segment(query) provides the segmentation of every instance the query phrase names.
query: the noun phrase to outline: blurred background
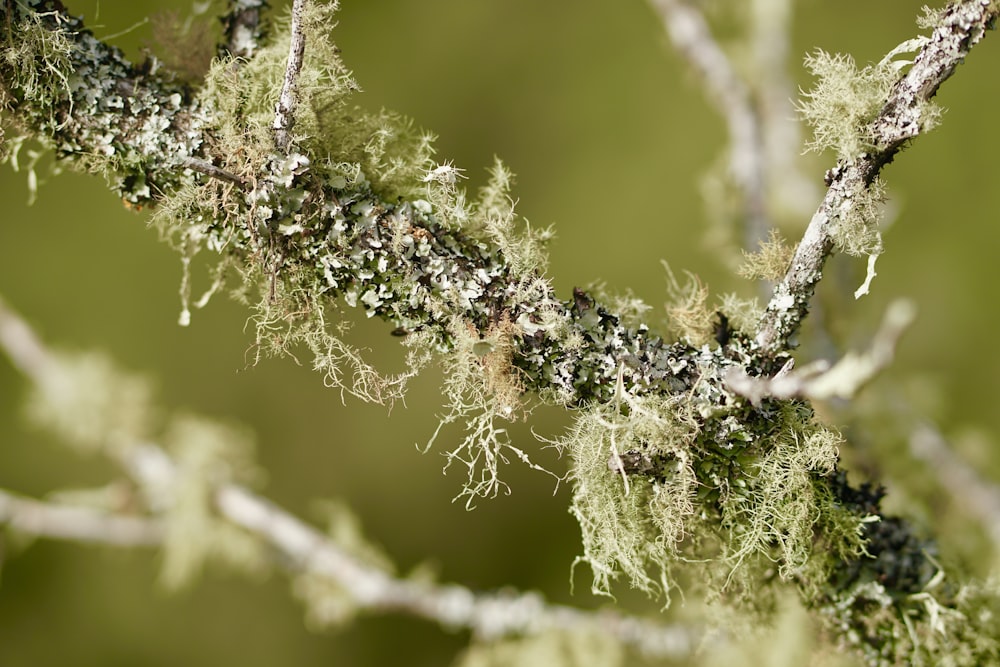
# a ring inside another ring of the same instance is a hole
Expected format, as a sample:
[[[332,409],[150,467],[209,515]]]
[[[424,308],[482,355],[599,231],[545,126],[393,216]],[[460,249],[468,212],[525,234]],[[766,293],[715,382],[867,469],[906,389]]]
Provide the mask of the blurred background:
[[[187,410],[244,425],[256,433],[258,461],[268,473],[265,495],[302,517],[318,518],[316,500],[339,497],[356,511],[369,538],[384,547],[403,572],[428,564],[444,579],[482,590],[505,586],[542,591],[550,600],[597,607],[586,568],[578,568],[571,594],[570,565],[579,552],[579,530],[567,510],[570,489],[516,463],[503,470],[513,494],[480,502],[472,513],[451,500],[461,489],[461,471],[442,476],[443,451],[462,434],[447,430],[428,454],[417,451],[433,433],[440,410],[438,370],[425,372],[391,414],[324,388],[320,376],[286,358],[248,366],[247,309],[220,296],[185,328],[178,326],[181,261],[147,226],[148,212],[131,212],[95,177],[69,173],[47,179],[31,207],[25,174],[0,169],[0,293],[51,345],[76,350],[103,349],[124,367],[153,379],[164,410]],[[438,157],[464,169],[470,193],[483,184],[495,154],[515,171],[519,213],[536,226],[554,225],[550,273],[559,294],[602,281],[613,293],[631,289],[654,307],[649,320],[661,326],[666,280],[661,261],[696,274],[716,293],[756,294],[756,288],[736,278],[709,237],[700,183],[725,147],[724,125],[706,103],[698,82],[675,56],[659,21],[642,0],[343,0],[335,38],[363,90],[358,105],[399,111],[440,136]],[[1000,38],[991,34],[938,96],[947,110],[940,128],[920,139],[885,172],[895,216],[871,295],[855,303],[848,296],[864,275],[864,260],[837,257],[819,297],[827,305],[824,325],[839,346],[863,346],[891,299],[915,298],[921,316],[902,342],[896,366],[858,398],[859,412],[830,412],[863,446],[844,451],[857,479],[878,478],[896,491],[892,506],[941,533],[945,556],[982,574],[991,560],[983,539],[934,484],[933,475],[909,458],[890,428],[876,429],[886,394],[901,394],[987,476],[1000,480],[996,445],[1000,356],[996,352],[995,272],[1000,229],[993,199],[1000,175],[995,127]],[[211,569],[189,590],[169,595],[157,585],[157,554],[41,541],[27,546],[5,537],[0,585],[0,666],[54,664],[137,665],[440,665],[449,663],[469,638],[405,616],[364,617],[340,630],[311,631],[281,575],[252,580]],[[796,3],[790,75],[801,87],[810,84],[800,56],[816,48],[850,53],[864,64],[917,33],[913,21],[924,1],[802,0]],[[0,487],[37,497],[59,488],[103,485],[116,472],[103,461],[81,457],[27,424],[21,413],[27,383],[0,358]],[[154,40],[143,16],[162,11],[190,12],[189,1],[67,1],[99,37],[129,31],[113,40],[133,57]],[[563,411],[538,409],[527,423],[512,425],[513,440],[559,473],[566,465],[530,435],[557,436],[569,422]],[[383,322],[359,321],[353,333],[382,368],[398,366],[400,348]],[[819,187],[833,157],[806,157],[806,172]],[[716,0],[711,9],[722,32],[737,30],[726,1]],[[620,603],[635,610],[655,609],[621,589]],[[783,230],[794,241],[807,221],[804,217]],[[921,497],[911,490],[913,479],[929,480]]]

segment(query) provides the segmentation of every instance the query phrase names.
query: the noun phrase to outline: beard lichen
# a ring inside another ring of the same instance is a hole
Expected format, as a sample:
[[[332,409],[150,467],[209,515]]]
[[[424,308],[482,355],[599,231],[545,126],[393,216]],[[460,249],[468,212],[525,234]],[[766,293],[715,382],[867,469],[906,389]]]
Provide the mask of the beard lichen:
[[[594,594],[611,595],[612,582],[623,575],[630,585],[652,595],[667,597],[684,569],[697,562],[701,592],[711,598],[727,590],[742,597],[761,581],[774,577],[813,592],[824,584],[837,560],[856,557],[863,551],[862,517],[840,506],[823,482],[836,468],[840,435],[817,423],[809,408],[797,403],[766,405],[755,412],[737,403],[725,409],[705,410],[695,394],[670,398],[630,395],[620,389],[617,401],[582,407],[570,432],[558,444],[572,456],[570,479],[574,489],[572,511],[581,525],[584,553],[576,560],[592,567]],[[731,429],[733,416],[750,431]]]
[[[668,594],[673,584],[672,567],[680,557],[680,547],[693,514],[697,485],[690,448],[697,431],[695,422],[673,398],[623,396],[616,403],[594,405],[581,409],[570,431],[557,445],[571,456],[570,480],[573,486],[572,512],[582,529],[583,553],[576,561],[588,564],[593,572],[592,592],[610,596],[612,582],[624,574],[632,586],[652,595]],[[644,474],[635,476],[633,468],[640,469]]]
[[[446,469],[457,463],[466,469],[468,478],[459,497],[466,497],[466,507],[471,509],[477,497],[494,497],[502,491],[509,492],[509,488],[499,477],[498,467],[509,462],[509,457],[514,457],[536,470],[553,474],[536,464],[532,463],[526,452],[512,443],[506,429],[499,424],[524,417],[530,410],[523,397],[525,389],[518,371],[511,362],[514,351],[514,337],[519,330],[504,314],[481,335],[470,322],[456,318],[449,328],[454,347],[446,355],[443,362],[445,378],[443,392],[449,407],[448,412],[441,416],[439,425],[426,447],[431,447],[445,425],[457,422],[465,424],[465,435],[461,442],[447,453]]]

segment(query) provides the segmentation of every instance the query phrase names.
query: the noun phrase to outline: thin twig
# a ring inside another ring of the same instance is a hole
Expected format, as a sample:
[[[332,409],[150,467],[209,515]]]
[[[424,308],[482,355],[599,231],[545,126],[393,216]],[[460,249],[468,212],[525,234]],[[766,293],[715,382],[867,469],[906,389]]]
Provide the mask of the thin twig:
[[[997,549],[1000,549],[1000,488],[984,479],[975,469],[961,459],[937,429],[926,423],[922,423],[915,428],[910,437],[910,451],[915,457],[924,461],[934,469],[937,478],[953,497],[971,513],[983,525]]]
[[[659,12],[674,46],[703,80],[709,99],[726,122],[731,142],[729,163],[732,177],[742,192],[744,224],[744,247],[751,250],[767,238],[770,225],[766,208],[766,162],[759,114],[754,107],[750,88],[732,66],[728,58],[713,38],[710,30],[701,13],[683,0],[651,0],[651,4]]]
[[[48,375],[53,363],[48,352],[31,327],[18,315],[6,305],[4,299],[0,296],[0,345],[5,351],[17,370],[37,384],[41,384]]]
[[[840,164],[827,174],[829,187],[823,201],[812,217],[785,276],[775,289],[758,329],[756,342],[763,357],[772,357],[789,348],[789,341],[797,331],[808,310],[810,299],[822,275],[823,267],[834,246],[832,234],[836,222],[846,208],[853,206],[858,192],[867,189],[905,143],[919,134],[922,126],[921,109],[991,27],[1000,12],[996,5],[982,0],[967,0],[951,5],[945,10],[941,22],[921,49],[908,72],[896,83],[881,111],[869,127],[876,150]]]
[[[217,179],[233,183],[244,189],[246,185],[245,181],[237,175],[216,166],[207,161],[195,158],[187,158],[182,162],[181,166]]]
[[[148,546],[160,544],[163,538],[163,523],[161,519],[115,514],[91,508],[42,502],[17,496],[0,489],[0,524],[6,524],[18,532],[34,536],[54,539],[122,546]]]
[[[793,102],[796,96],[796,90],[788,73],[794,4],[793,0],[752,0],[750,9],[752,17],[750,34],[754,76],[755,109],[761,125],[764,148],[764,186],[771,199],[771,210],[788,211],[790,216],[806,216],[811,213],[820,194],[817,182],[803,172],[801,156],[801,124],[796,118]]]
[[[305,36],[303,30],[303,14],[306,0],[294,0],[292,15],[289,53],[281,91],[276,107],[274,123],[272,127],[275,133],[275,142],[277,149],[281,152],[286,152],[291,140],[291,133],[294,123],[294,113],[296,102],[296,81],[301,70],[305,46]]]

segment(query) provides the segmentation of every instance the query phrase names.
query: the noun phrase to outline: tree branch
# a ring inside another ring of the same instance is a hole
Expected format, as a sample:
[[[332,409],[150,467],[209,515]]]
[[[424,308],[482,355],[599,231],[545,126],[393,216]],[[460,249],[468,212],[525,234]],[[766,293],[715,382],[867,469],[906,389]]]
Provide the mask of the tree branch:
[[[754,339],[723,324],[714,341],[666,343],[645,327],[628,325],[585,292],[560,301],[544,277],[536,236],[517,236],[502,168],[478,206],[468,205],[455,186],[456,170],[409,154],[429,155],[419,140],[395,154],[379,152],[404,125],[387,126],[384,117],[355,119],[343,95],[312,84],[294,101],[302,124],[313,123],[291,153],[268,128],[291,130],[268,87],[278,77],[273,50],[250,65],[270,68],[245,79],[225,73],[195,92],[133,64],[93,37],[54,0],[0,4],[0,19],[19,30],[3,42],[3,101],[18,127],[50,144],[61,158],[104,173],[127,202],[164,205],[172,214],[168,229],[195,249],[209,248],[262,289],[258,337],[273,339],[275,349],[305,343],[315,352],[319,368],[357,358],[328,332],[328,316],[339,299],[387,320],[423,349],[443,351],[471,378],[472,408],[459,388],[450,397],[457,415],[470,417],[471,438],[486,435],[483,450],[495,457],[495,416],[510,417],[511,397],[534,390],[550,401],[580,409],[575,433],[598,451],[572,472],[577,492],[605,502],[596,510],[612,541],[605,579],[630,566],[634,582],[663,551],[677,557],[692,528],[710,533],[716,567],[737,567],[755,557],[773,578],[800,581],[819,618],[875,663],[886,655],[907,656],[905,637],[919,632],[961,641],[968,623],[987,623],[963,606],[965,598],[933,600],[933,544],[906,522],[881,515],[881,490],[851,487],[836,469],[836,437],[802,403],[765,401],[753,407],[724,383],[732,368],[769,376],[784,360],[834,243],[831,230],[904,143],[921,131],[920,108],[997,18],[996,4],[966,0],[951,7],[870,126],[875,148],[828,172],[829,190],[804,235],[785,279],[777,286]],[[267,503],[249,500],[242,491],[216,496],[217,509],[312,566],[314,557],[334,572],[343,565],[302,528]],[[414,604],[406,590],[377,585],[371,593],[386,606]],[[639,484],[623,499],[613,471],[642,476],[646,496],[637,500]],[[219,195],[214,164],[248,185]],[[619,555],[625,530],[639,554],[625,565]],[[342,83],[330,70],[308,72],[320,82]],[[24,362],[45,385],[46,363]],[[299,67],[289,57],[283,73],[294,82]],[[607,454],[619,451],[616,471],[607,470]],[[579,505],[573,506],[585,531],[592,529]],[[368,382],[370,369],[356,365],[361,383]],[[432,606],[451,604],[445,592]],[[471,617],[480,613],[472,604],[463,607]]]
[[[765,398],[784,400],[795,398],[803,398],[815,400],[846,399],[853,398],[861,388],[892,363],[899,338],[912,322],[915,316],[915,306],[910,302],[901,300],[891,304],[869,350],[863,353],[849,353],[832,366],[824,361],[819,361],[805,368],[788,372],[782,371],[773,377],[753,378],[740,369],[732,369],[727,376],[726,382],[728,387],[738,394],[747,398],[755,405],[760,405]],[[790,360],[786,367],[790,370]]]
[[[823,267],[834,246],[833,231],[838,219],[855,204],[852,200],[870,187],[884,166],[889,164],[905,143],[920,133],[923,121],[920,110],[994,24],[1000,11],[995,4],[985,0],[966,0],[948,5],[938,26],[920,50],[908,72],[893,86],[888,99],[869,127],[876,149],[840,163],[827,174],[828,189],[824,199],[810,221],[784,279],[776,286],[756,336],[756,342],[762,355],[772,357],[789,348],[790,340],[797,331],[808,310],[810,299],[822,275]]]
[[[225,52],[235,58],[248,60],[254,56],[259,48],[263,32],[261,15],[268,5],[267,0],[228,0],[228,11],[222,18],[225,40],[223,45]]]
[[[16,496],[0,489],[0,522],[21,533],[45,538],[111,545],[125,547],[158,545],[163,539],[163,524],[160,520],[143,517],[114,514],[96,509],[70,505],[60,505],[42,502]]]
[[[917,426],[910,435],[910,450],[912,454],[932,467],[938,479],[949,494],[980,522],[993,542],[995,549],[1000,550],[1000,488],[984,479],[980,473],[962,459],[949,444],[937,429],[926,423]]]

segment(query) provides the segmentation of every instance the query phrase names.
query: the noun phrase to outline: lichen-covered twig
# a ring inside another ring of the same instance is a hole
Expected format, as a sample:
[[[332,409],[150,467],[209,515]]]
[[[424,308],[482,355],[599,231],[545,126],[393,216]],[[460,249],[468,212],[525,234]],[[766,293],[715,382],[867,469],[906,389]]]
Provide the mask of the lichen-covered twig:
[[[326,579],[347,591],[359,610],[370,612],[399,612],[436,622],[449,629],[466,628],[482,641],[543,633],[549,631],[601,632],[651,658],[682,658],[692,653],[702,633],[693,626],[660,623],[611,611],[591,611],[547,603],[539,593],[477,592],[455,584],[440,584],[400,578],[352,557],[324,534],[264,498],[238,486],[228,485],[218,490],[214,499],[220,516],[244,529],[275,550],[274,564],[294,574],[308,573]],[[163,518],[117,514],[104,509],[37,501],[0,490],[0,524],[21,534],[41,538],[124,547],[161,546],[164,535]],[[148,443],[129,449],[125,461],[139,479],[149,475],[158,483],[170,483],[177,474],[176,467],[162,450]]]
[[[1000,8],[989,0],[967,0],[950,4],[942,13],[937,25],[918,53],[908,71],[893,87],[879,114],[869,125],[869,134],[873,147],[870,151],[844,159],[827,173],[828,190],[822,202],[810,221],[784,279],[776,286],[756,336],[756,342],[762,355],[773,356],[787,349],[807,312],[814,289],[821,278],[824,264],[834,247],[834,234],[838,220],[855,206],[859,195],[870,188],[884,166],[890,162],[905,143],[919,134],[923,128],[926,104],[996,21]]]
[[[469,433],[462,447],[479,447],[489,461],[503,460],[502,430],[493,421],[519,415],[521,395],[533,391],[549,402],[579,408],[573,428],[560,444],[572,457],[573,511],[584,530],[584,560],[595,572],[594,590],[603,594],[620,574],[648,592],[664,592],[677,582],[670,569],[696,563],[717,594],[740,582],[756,595],[760,581],[793,581],[833,635],[859,649],[872,664],[897,662],[917,652],[932,656],[968,644],[972,663],[998,652],[986,639],[998,634],[976,604],[937,589],[932,543],[904,521],[881,515],[879,489],[851,487],[837,467],[838,433],[817,421],[807,403],[768,399],[755,406],[725,385],[733,367],[759,377],[782,367],[827,255],[834,246],[834,228],[871,194],[879,170],[920,127],[920,108],[996,17],[996,3],[964,1],[950,6],[906,75],[888,93],[888,102],[865,131],[872,149],[848,155],[827,175],[830,187],[757,331],[731,328],[722,316],[713,335],[685,334],[671,344],[606,308],[581,289],[560,300],[544,276],[542,232],[518,232],[506,170],[499,164],[474,205],[456,185],[461,170],[432,162],[429,141],[394,116],[356,113],[346,97],[355,87],[326,36],[329,13],[305,28],[311,42],[298,75],[294,142],[285,142],[272,131],[279,94],[272,83],[289,72],[286,46],[265,45],[246,63],[218,62],[197,90],[182,86],[150,65],[136,66],[88,33],[53,0],[0,4],[0,19],[18,28],[17,40],[7,33],[0,68],[5,118],[21,131],[50,145],[64,161],[103,173],[127,202],[158,206],[159,225],[187,258],[206,250],[245,281],[244,295],[260,296],[255,313],[257,345],[277,352],[307,346],[328,382],[369,399],[389,401],[406,376],[385,381],[333,333],[332,315],[344,304],[391,322],[420,363],[433,350],[446,356],[450,417],[465,419]],[[694,293],[687,317],[710,329],[711,313]],[[242,190],[206,170],[191,165],[213,165],[247,184]],[[486,470],[486,489],[498,488]]]
[[[281,561],[296,571],[311,573],[330,580],[347,591],[360,609],[371,611],[396,611],[431,620],[449,628],[466,628],[484,640],[556,630],[581,630],[588,628],[607,633],[650,657],[684,657],[692,652],[699,638],[697,630],[679,625],[665,625],[613,612],[590,612],[565,606],[547,604],[539,593],[478,593],[454,584],[440,585],[397,577],[386,571],[358,561],[323,534],[271,502],[236,485],[226,485],[216,491],[215,502],[218,511],[225,519],[259,537],[281,555]],[[162,450],[148,445],[133,448],[125,463],[135,477],[161,483],[177,474],[175,467]]]
[[[235,184],[243,188],[245,184],[242,178],[203,160],[195,158],[188,158],[181,162],[182,166],[211,177],[215,178]]]
[[[909,438],[910,450],[914,457],[924,461],[934,470],[936,477],[953,498],[980,522],[993,542],[996,549],[1000,550],[1000,488],[983,478],[981,474],[962,458],[945,439],[939,430],[927,423],[921,423],[914,429]]]

